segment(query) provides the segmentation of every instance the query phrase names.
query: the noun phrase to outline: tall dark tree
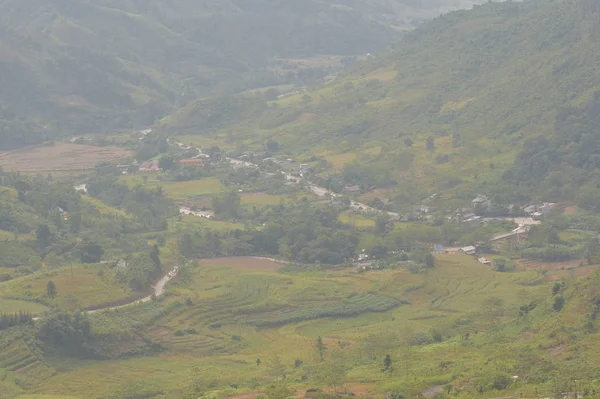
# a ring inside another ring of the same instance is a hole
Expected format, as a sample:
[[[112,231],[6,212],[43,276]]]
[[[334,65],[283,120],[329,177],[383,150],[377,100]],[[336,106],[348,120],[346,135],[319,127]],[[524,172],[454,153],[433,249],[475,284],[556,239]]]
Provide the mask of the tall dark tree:
[[[316,341],[315,345],[320,361],[324,361],[326,350],[327,352],[327,347],[323,340],[321,336],[319,336]]]
[[[56,286],[54,282],[50,280],[47,284],[47,288],[46,286],[47,291],[47,295],[50,299],[54,299],[57,295],[57,290]]]

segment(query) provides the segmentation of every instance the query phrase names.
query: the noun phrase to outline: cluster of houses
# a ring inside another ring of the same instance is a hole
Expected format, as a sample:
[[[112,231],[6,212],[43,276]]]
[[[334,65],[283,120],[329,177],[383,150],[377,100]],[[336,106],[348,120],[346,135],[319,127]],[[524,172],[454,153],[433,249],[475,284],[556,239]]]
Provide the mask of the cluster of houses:
[[[555,207],[557,205],[554,203],[542,203],[540,204],[534,204],[528,206],[523,209],[525,213],[529,215],[534,219],[538,219],[542,217],[548,216]]]
[[[153,172],[157,172],[160,171],[159,162],[158,160],[149,160],[151,161],[146,161],[142,163],[139,167],[138,171],[141,173]]]
[[[180,207],[179,211],[181,215],[190,215],[200,217],[207,219],[212,219],[214,216],[213,212],[207,211],[195,211],[189,208],[184,207]]]

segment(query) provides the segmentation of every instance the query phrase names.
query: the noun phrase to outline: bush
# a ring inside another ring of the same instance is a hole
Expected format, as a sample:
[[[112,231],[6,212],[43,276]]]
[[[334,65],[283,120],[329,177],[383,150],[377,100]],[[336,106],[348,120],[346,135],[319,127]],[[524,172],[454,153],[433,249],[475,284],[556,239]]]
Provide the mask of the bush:
[[[410,338],[410,344],[413,345],[426,345],[432,343],[432,337],[428,334],[424,332],[420,332],[413,334]]]
[[[556,312],[560,312],[564,306],[565,300],[563,296],[557,296],[555,299],[553,306],[554,311]]]
[[[498,375],[494,377],[492,385],[492,388],[498,390],[503,390],[507,388],[510,384],[510,378],[504,375]]]
[[[175,331],[174,335],[177,336],[184,336],[185,334],[186,333],[182,330],[179,329]]]

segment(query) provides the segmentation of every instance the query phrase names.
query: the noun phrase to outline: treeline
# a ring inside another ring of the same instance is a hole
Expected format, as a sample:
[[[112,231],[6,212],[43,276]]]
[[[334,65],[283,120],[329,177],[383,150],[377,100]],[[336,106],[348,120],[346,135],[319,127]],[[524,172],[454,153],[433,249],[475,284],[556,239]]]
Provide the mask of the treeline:
[[[120,184],[114,176],[99,175],[88,183],[88,194],[111,206],[120,208],[131,214],[136,216],[141,224],[143,231],[156,230],[166,230],[167,226],[167,218],[177,214],[177,208],[172,200],[166,198],[160,185],[154,189],[147,189],[139,185],[132,188],[124,184]]]
[[[31,313],[25,312],[20,312],[16,313],[0,313],[0,331],[17,325],[29,323],[33,321],[33,317]]]
[[[582,208],[594,211],[600,211],[600,197],[596,196],[600,182],[600,175],[597,170],[600,165],[600,137],[597,133],[600,129],[600,91],[597,91],[590,102],[582,106],[574,108],[570,107],[564,108],[558,112],[551,135],[546,135],[526,141],[523,149],[516,159],[514,167],[503,175],[504,181],[518,187],[517,193],[536,198],[543,198],[549,201],[576,201]]]
[[[88,184],[89,194],[119,209],[111,209],[107,211],[93,201],[87,200],[68,183],[53,180],[51,176],[43,177],[27,177],[14,173],[5,173],[0,170],[0,177],[4,186],[0,186],[0,230],[13,233],[15,240],[0,243],[0,266],[16,268],[12,274],[27,274],[41,268],[43,261],[49,267],[57,267],[67,262],[97,263],[105,256],[120,256],[147,250],[146,240],[134,234],[145,232],[166,230],[167,218],[178,213],[173,201],[166,199],[160,188],[152,190],[139,187],[131,188],[118,182],[115,176],[100,169]],[[16,241],[19,235],[28,234],[25,240]],[[3,274],[0,278],[6,280],[11,278],[11,274]]]
[[[196,257],[207,258],[225,256],[238,256],[258,254],[269,255],[281,255],[293,261],[304,263],[340,264],[351,260],[355,255],[360,237],[360,233],[337,221],[338,212],[330,208],[319,209],[306,203],[290,205],[283,205],[272,207],[257,219],[266,221],[265,226],[261,230],[247,229],[221,233],[207,230],[203,231],[186,231],[179,237],[179,249],[182,255],[189,258]]]

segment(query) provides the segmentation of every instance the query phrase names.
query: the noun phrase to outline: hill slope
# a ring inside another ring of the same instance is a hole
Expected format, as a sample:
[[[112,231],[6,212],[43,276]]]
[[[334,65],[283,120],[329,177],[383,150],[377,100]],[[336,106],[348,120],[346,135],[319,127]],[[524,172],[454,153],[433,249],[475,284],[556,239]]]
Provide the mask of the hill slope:
[[[600,89],[600,72],[598,68],[598,24],[600,11],[596,2],[585,0],[572,1],[547,0],[521,3],[490,3],[468,11],[460,11],[446,15],[409,34],[392,50],[333,82],[262,106],[257,113],[258,101],[253,101],[254,111],[245,115],[239,111],[234,124],[220,124],[213,132],[223,140],[237,141],[244,140],[247,145],[261,147],[267,139],[277,140],[285,152],[321,156],[328,160],[337,154],[353,154],[362,166],[374,166],[393,171],[393,179],[407,186],[417,185],[424,195],[433,191],[450,190],[455,195],[466,197],[477,191],[506,192],[505,184],[500,179],[508,169],[518,168],[516,157],[527,139],[540,136],[549,137],[562,134],[555,117],[582,116],[587,108],[593,109],[594,93]],[[203,100],[164,120],[163,128],[170,132],[185,130],[192,134],[205,131],[210,124],[200,111],[207,106]],[[523,194],[531,196],[536,181],[528,181]],[[569,143],[577,141],[579,137],[572,137],[560,146],[570,154]],[[210,113],[210,122],[217,120],[221,114],[217,109]],[[584,129],[593,129],[594,123],[580,122]],[[518,195],[505,197],[506,202],[514,200]],[[229,115],[226,107],[222,107],[222,114]]]
[[[0,73],[3,90],[0,96],[0,148],[10,148],[43,140],[58,132],[79,133],[108,131],[112,129],[151,124],[156,118],[198,96],[218,90],[234,91],[247,87],[265,86],[284,83],[285,79],[275,76],[269,69],[273,57],[299,58],[325,54],[354,55],[381,49],[397,38],[399,29],[406,29],[421,20],[437,15],[445,5],[469,6],[473,1],[436,0],[417,7],[408,2],[372,0],[368,2],[341,1],[334,7],[322,0],[310,0],[297,7],[294,2],[249,1],[179,0],[166,3],[159,1],[72,0],[30,1],[4,0],[2,4],[3,13],[0,17]]]

